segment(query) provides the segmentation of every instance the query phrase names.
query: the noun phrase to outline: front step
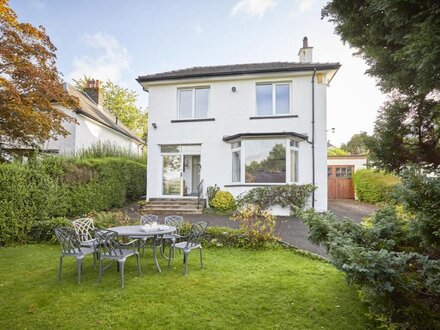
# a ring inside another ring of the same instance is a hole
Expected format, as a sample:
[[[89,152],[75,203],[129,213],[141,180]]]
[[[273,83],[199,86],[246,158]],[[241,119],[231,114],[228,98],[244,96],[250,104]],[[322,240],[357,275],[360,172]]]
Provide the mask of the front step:
[[[203,206],[205,202],[203,199],[200,203],[200,208],[197,208],[197,199],[171,198],[173,199],[163,198],[151,198],[142,209],[143,212],[151,213],[156,214],[181,214],[179,215],[188,214],[203,214]]]

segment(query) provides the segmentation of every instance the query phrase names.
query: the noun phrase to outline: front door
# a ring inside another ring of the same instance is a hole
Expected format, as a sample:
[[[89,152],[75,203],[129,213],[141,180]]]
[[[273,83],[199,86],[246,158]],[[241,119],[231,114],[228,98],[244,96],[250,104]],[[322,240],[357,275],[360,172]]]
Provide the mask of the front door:
[[[354,199],[354,189],[352,179],[352,175],[354,171],[354,166],[350,165],[329,165],[328,168],[328,199]]]
[[[161,145],[162,167],[162,196],[179,197],[188,197],[197,196],[197,189],[201,178],[200,169],[200,145],[184,145],[180,146],[176,145]]]

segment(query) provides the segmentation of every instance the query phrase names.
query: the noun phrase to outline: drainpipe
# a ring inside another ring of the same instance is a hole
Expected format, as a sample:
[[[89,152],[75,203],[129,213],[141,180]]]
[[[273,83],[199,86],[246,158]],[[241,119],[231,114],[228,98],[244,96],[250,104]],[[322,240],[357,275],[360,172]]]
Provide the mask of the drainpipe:
[[[315,84],[316,66],[313,71],[312,80],[311,79],[312,87],[312,138],[312,183],[314,187],[315,185]],[[315,206],[315,191],[313,191],[312,194],[312,208],[316,207]]]

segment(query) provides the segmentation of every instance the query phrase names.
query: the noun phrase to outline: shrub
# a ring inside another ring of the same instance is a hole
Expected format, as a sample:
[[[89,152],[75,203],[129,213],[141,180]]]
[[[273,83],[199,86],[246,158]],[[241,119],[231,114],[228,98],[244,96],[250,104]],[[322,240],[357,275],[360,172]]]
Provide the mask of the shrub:
[[[207,189],[207,193],[208,205],[211,206],[212,206],[211,203],[215,196],[218,191],[220,191],[220,187],[219,187],[216,185],[212,186],[208,186]]]
[[[249,238],[251,246],[255,247],[259,246],[263,246],[268,243],[273,242],[276,240],[274,233],[276,222],[276,217],[271,214],[266,210],[261,209],[261,206],[248,204],[238,209],[231,218],[231,220],[240,222],[240,227]]]
[[[390,199],[391,193],[396,185],[400,182],[399,178],[395,176],[390,174],[386,174],[382,172],[378,172],[371,170],[359,170],[354,173],[353,178],[356,194],[357,199],[367,202],[372,203],[384,202]]]
[[[235,199],[233,195],[229,192],[225,191],[218,191],[215,195],[211,202],[211,206],[215,209],[222,211],[229,211],[235,209],[236,205]]]
[[[290,185],[274,186],[263,187],[259,187],[252,189],[247,192],[240,195],[237,199],[237,204],[240,206],[247,204],[253,204],[258,205],[261,209],[266,209],[272,206],[279,205],[283,207],[289,207],[292,215],[296,214],[297,210],[303,209],[306,205],[312,193],[316,189],[312,184],[299,185],[294,184]]]
[[[114,212],[100,211],[102,212],[93,212],[87,215],[87,217],[93,218],[94,222],[95,228],[106,228],[120,226],[132,225],[139,224],[138,222],[134,223],[134,221],[126,214],[128,213],[118,211]]]
[[[208,226],[206,232],[202,238],[202,243],[203,247],[215,247],[220,248],[224,247],[243,248],[253,248],[258,247],[273,246],[268,243],[256,246],[251,239],[245,232],[243,229],[233,229],[229,227],[212,227]],[[184,222],[181,232],[182,235],[187,235],[190,229],[191,224],[188,222]],[[274,240],[274,244],[276,243]]]
[[[311,210],[303,212],[301,216],[309,228],[309,239],[316,244],[323,244],[329,253],[335,266],[346,273],[348,282],[361,288],[361,298],[368,303],[371,315],[380,323],[384,323],[391,328],[418,329],[434,329],[440,327],[440,268],[439,251],[428,250],[420,244],[417,233],[413,232],[411,223],[420,221],[402,210],[400,206],[389,206],[377,212],[365,224],[359,224],[347,219],[341,221],[330,213],[319,214]],[[428,251],[435,252],[427,256]]]
[[[34,222],[29,232],[28,237],[30,241],[35,242],[50,242],[48,241],[55,242],[56,238],[54,231],[55,228],[60,227],[71,227],[72,225],[71,221],[66,218],[62,217],[53,218],[48,220],[38,221]]]
[[[134,153],[129,151],[125,148],[119,146],[110,142],[105,142],[103,143],[99,142],[92,145],[87,148],[82,149],[76,153],[76,157],[85,159],[108,158],[122,158],[131,160],[142,163],[146,163],[147,158],[145,154],[141,155],[140,156]]]
[[[15,241],[21,242],[26,240],[31,227],[38,221],[47,221],[54,217],[64,217],[79,216],[92,211],[99,211],[121,206],[129,199],[136,199],[145,193],[145,165],[131,160],[119,158],[81,159],[75,158],[49,157],[39,161],[34,161],[27,165],[9,164],[0,166],[0,246]]]

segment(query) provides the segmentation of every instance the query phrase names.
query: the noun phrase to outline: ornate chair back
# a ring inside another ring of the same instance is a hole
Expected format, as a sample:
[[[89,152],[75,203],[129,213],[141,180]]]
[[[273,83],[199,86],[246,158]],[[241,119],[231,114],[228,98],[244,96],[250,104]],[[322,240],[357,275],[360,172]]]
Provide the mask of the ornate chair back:
[[[95,229],[93,219],[89,218],[82,218],[73,221],[73,226],[78,237],[79,241],[83,242],[86,241],[93,240],[93,238],[92,233],[93,233]]]
[[[148,214],[141,216],[140,223],[142,225],[148,224],[152,224],[154,222],[158,222],[158,216],[153,214]]]
[[[80,243],[78,240],[76,232],[72,228],[64,227],[59,227],[54,229],[55,233],[55,234],[61,246],[63,254],[68,255],[73,255],[81,253]]]
[[[205,232],[208,225],[208,222],[201,222],[197,223],[192,223],[191,228],[187,238],[187,242],[186,246],[189,247],[197,245],[199,245],[201,242],[202,237]]]
[[[121,244],[117,241],[118,233],[112,230],[100,229],[95,231],[95,235],[98,240],[100,249],[100,254],[104,257],[118,257],[123,255]]]
[[[180,232],[183,225],[183,217],[181,216],[176,215],[172,215],[170,216],[166,216],[164,220],[164,224],[170,226],[174,226],[176,229],[176,234],[180,235]]]

